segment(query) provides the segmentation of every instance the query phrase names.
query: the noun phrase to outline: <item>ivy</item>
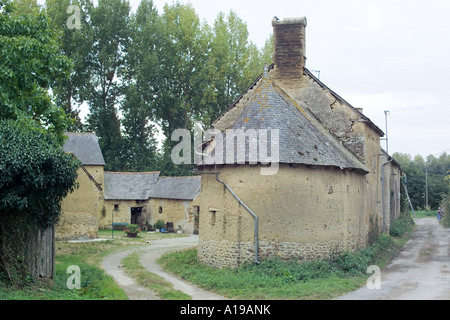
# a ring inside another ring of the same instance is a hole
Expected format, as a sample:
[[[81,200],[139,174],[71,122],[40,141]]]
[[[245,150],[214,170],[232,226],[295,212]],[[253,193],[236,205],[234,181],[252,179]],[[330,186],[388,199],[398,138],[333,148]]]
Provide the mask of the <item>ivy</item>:
[[[0,183],[0,273],[3,272],[11,282],[16,284],[26,278],[26,255],[27,243],[32,236],[32,232],[38,227],[44,228],[55,224],[58,220],[61,202],[64,197],[75,188],[79,161],[63,151],[58,138],[29,123],[11,120],[0,120]]]

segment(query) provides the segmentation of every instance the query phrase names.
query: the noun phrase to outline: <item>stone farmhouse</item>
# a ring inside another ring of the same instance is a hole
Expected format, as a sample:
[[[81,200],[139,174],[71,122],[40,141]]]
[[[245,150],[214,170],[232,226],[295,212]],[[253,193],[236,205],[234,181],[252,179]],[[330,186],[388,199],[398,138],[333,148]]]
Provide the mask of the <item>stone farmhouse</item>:
[[[104,170],[105,162],[95,134],[91,133],[65,133],[68,137],[63,147],[63,151],[71,153],[81,161],[81,167],[78,171],[78,175],[77,182],[79,187],[71,193],[62,201],[60,218],[56,228],[56,240],[66,240],[82,238],[98,238],[98,232],[99,220],[103,208],[104,178]]]
[[[101,220],[101,228],[106,229],[114,223],[127,223],[138,224],[143,230],[147,230],[152,227],[158,220],[162,220],[166,223],[171,222],[174,230],[181,230],[185,233],[190,234],[194,234],[194,229],[198,231],[198,224],[195,223],[194,201],[200,191],[200,181],[201,177],[194,176],[182,177],[160,177],[160,172],[136,173],[125,173],[105,172],[105,206],[104,216]]]
[[[272,19],[274,48],[273,64],[213,123],[215,140],[210,155],[215,161],[204,160],[197,165],[202,176],[200,196],[198,200],[200,211],[200,225],[198,258],[202,263],[218,267],[236,267],[245,262],[253,261],[257,263],[268,256],[277,256],[286,259],[293,258],[303,261],[325,257],[345,251],[351,251],[368,246],[381,232],[388,232],[391,222],[400,214],[399,199],[401,169],[380,146],[380,140],[384,135],[383,131],[362,113],[362,109],[355,108],[314,76],[305,66],[305,40],[306,18],[299,18],[279,20]],[[260,154],[262,149],[278,156],[277,169],[270,174],[273,164]],[[236,150],[245,150],[244,159],[237,160]],[[247,139],[235,139],[234,135],[239,129]],[[266,140],[254,133],[266,132]],[[252,148],[251,141],[259,143]]]
[[[66,133],[68,138],[63,147],[64,151],[71,153],[81,161],[82,165],[78,172],[78,188],[64,199],[61,205],[61,216],[56,228],[56,240],[65,240],[98,237],[98,229],[111,229],[114,223],[119,229],[128,223],[138,224],[142,230],[149,230],[157,220],[161,220],[173,227],[175,231],[180,230],[184,233],[192,234],[198,231],[198,219],[195,219],[198,206],[195,206],[195,200],[200,190],[200,177],[161,177],[159,172],[141,172],[137,173],[125,172],[110,172],[104,171],[105,163],[99,146],[97,136],[93,133]]]

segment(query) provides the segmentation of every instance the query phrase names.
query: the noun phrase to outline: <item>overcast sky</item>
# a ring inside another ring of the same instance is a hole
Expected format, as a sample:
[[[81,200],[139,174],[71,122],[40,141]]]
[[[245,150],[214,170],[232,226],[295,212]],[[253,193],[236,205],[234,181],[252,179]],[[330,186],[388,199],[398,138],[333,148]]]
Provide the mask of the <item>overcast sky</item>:
[[[261,48],[272,32],[271,20],[274,15],[280,18],[305,16],[307,20],[306,37],[307,69],[320,71],[320,80],[355,107],[362,108],[364,113],[382,130],[386,132],[385,110],[389,111],[387,118],[389,145],[389,154],[397,152],[426,155],[450,151],[450,0],[408,1],[401,0],[379,1],[349,0],[205,0],[178,0],[182,3],[191,2],[201,20],[206,20],[211,26],[220,11],[227,13],[232,9],[247,25],[251,40]],[[153,0],[160,14],[166,2],[172,4],[172,0]],[[134,10],[141,0],[130,0]]]

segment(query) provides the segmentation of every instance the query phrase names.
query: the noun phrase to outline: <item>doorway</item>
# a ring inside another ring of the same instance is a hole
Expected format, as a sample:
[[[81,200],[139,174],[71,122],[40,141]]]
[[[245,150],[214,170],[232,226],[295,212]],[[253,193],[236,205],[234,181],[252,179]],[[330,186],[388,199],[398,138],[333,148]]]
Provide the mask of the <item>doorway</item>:
[[[142,225],[142,221],[143,219],[141,218],[142,212],[142,207],[131,207],[131,219],[130,223],[132,224],[136,224],[140,226],[142,229],[145,225],[146,224]]]
[[[199,233],[199,225],[200,207],[198,206],[193,206],[194,212],[194,226],[193,233],[194,235],[198,235]]]

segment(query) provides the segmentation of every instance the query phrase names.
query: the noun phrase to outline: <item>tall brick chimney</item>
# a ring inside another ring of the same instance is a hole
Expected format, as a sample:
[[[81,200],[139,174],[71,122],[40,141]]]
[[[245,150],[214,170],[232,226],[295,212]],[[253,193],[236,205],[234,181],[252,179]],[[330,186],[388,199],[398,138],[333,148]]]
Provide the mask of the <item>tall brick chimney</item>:
[[[275,78],[282,81],[300,79],[303,75],[303,67],[304,69],[306,59],[305,54],[305,29],[307,22],[305,17],[297,18],[287,18],[280,20],[275,17],[272,19],[274,48],[273,59],[274,64]]]

